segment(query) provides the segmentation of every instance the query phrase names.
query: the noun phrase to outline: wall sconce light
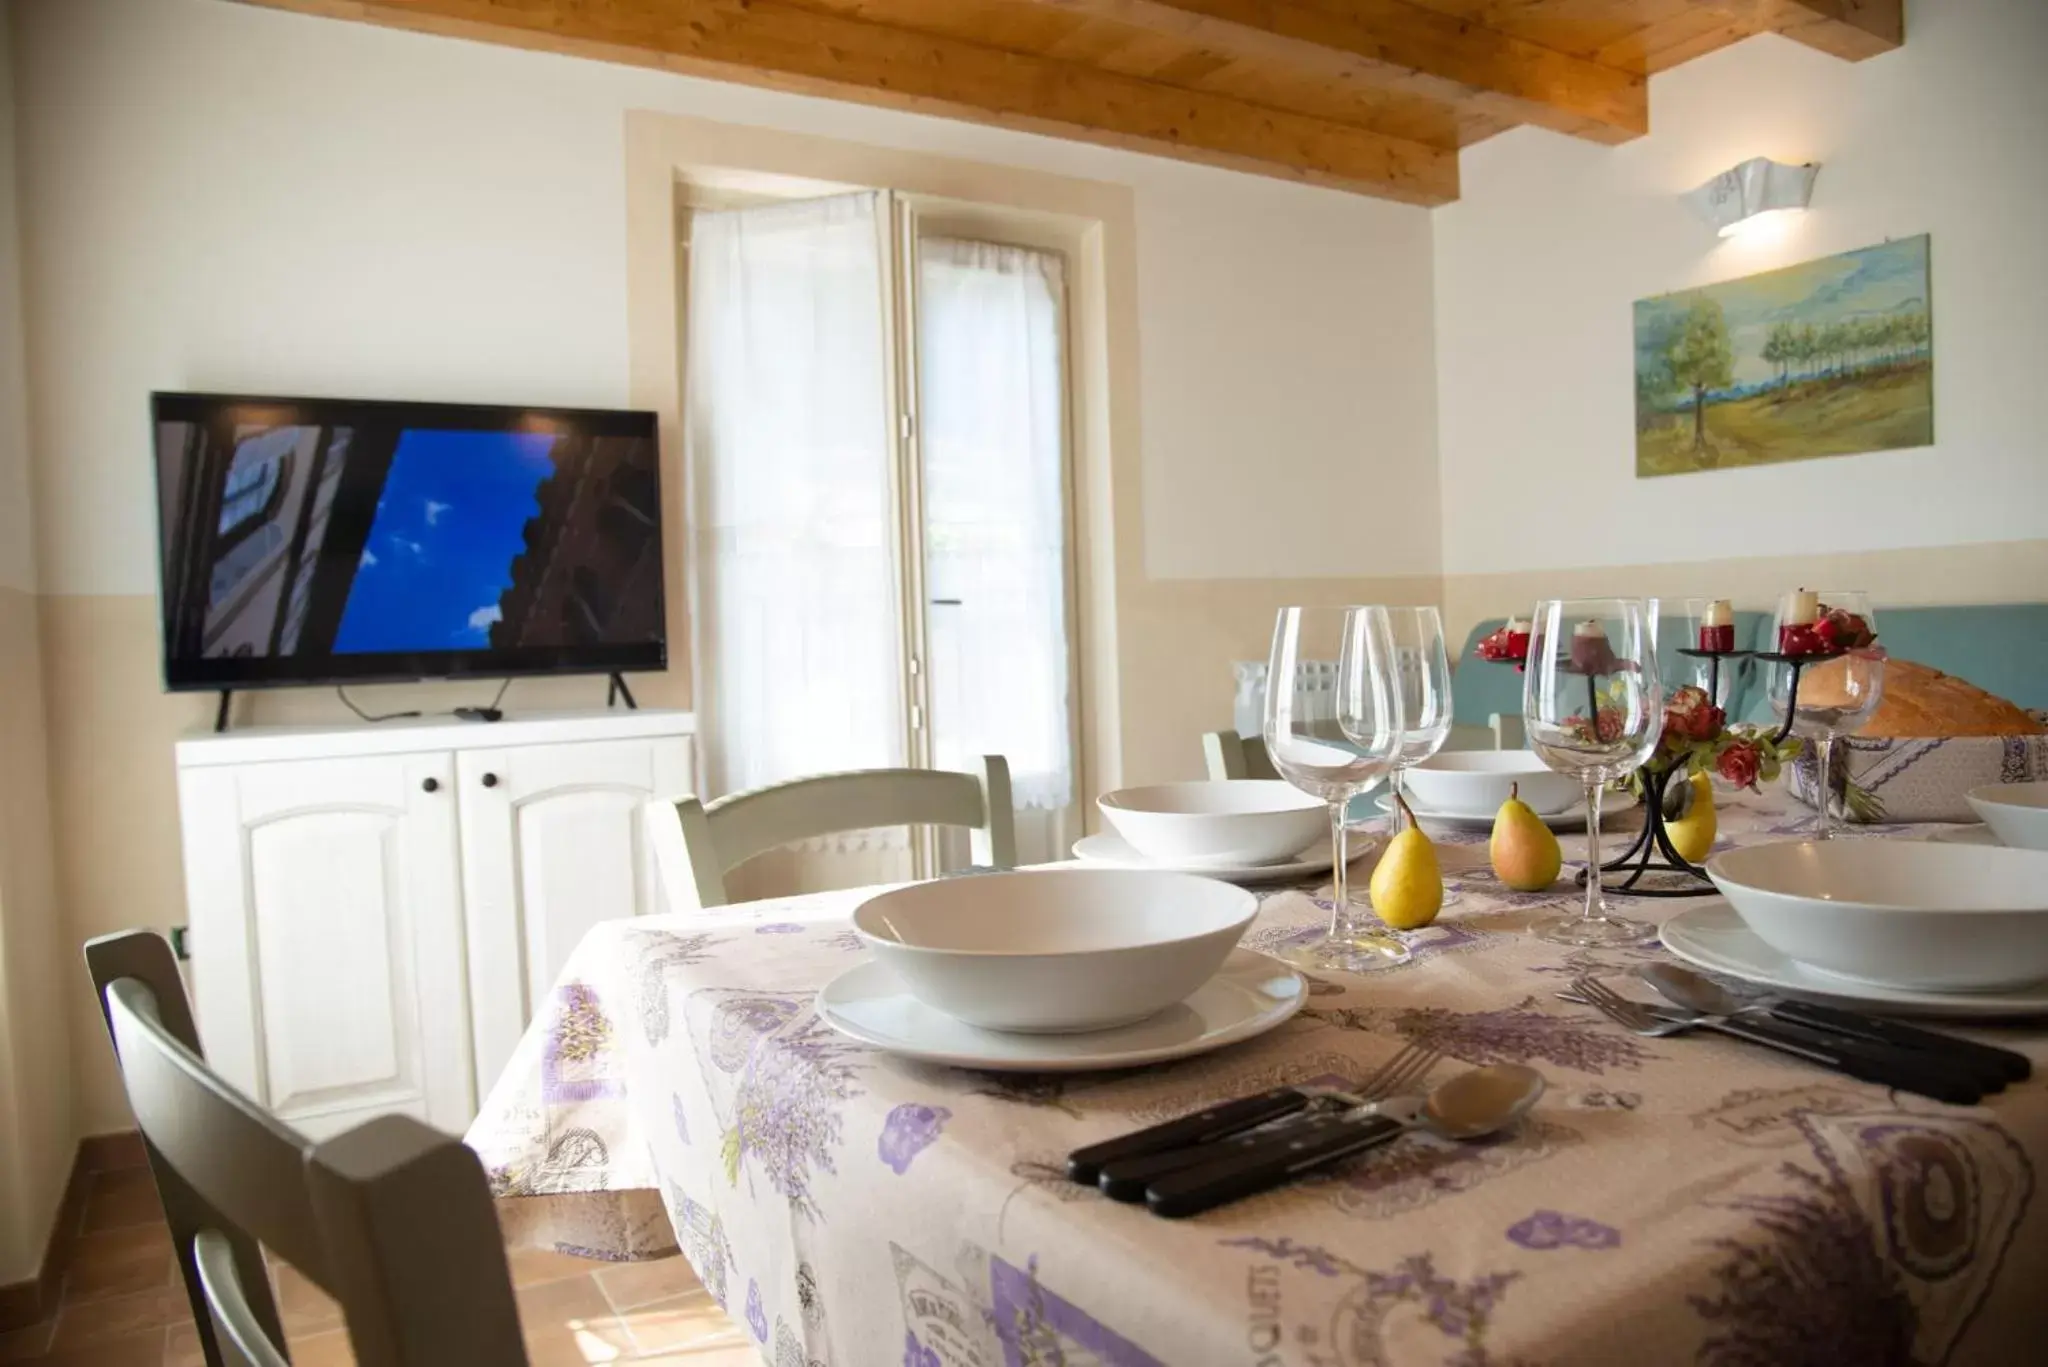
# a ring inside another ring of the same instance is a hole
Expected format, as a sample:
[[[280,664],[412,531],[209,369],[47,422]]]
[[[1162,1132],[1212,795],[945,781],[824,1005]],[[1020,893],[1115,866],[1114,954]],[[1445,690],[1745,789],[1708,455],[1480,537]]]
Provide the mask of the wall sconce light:
[[[1725,237],[1764,217],[1807,208],[1819,167],[1816,163],[1793,166],[1758,157],[1723,172],[1682,197],[1690,208]]]

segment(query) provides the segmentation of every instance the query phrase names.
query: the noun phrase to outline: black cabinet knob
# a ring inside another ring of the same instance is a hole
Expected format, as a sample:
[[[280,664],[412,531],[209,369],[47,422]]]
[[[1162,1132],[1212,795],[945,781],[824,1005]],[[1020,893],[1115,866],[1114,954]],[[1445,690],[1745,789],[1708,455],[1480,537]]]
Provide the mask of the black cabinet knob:
[[[497,786],[499,781],[498,776],[494,773],[486,772],[482,777],[483,786],[488,788]]]
[[[435,778],[430,776],[422,780],[422,790],[430,794],[438,791],[440,786],[439,781]]]

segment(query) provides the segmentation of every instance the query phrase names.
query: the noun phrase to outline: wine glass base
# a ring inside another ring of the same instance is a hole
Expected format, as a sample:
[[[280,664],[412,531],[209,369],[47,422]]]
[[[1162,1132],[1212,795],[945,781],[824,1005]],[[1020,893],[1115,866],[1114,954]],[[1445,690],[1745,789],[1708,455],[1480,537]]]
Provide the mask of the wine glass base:
[[[1341,940],[1325,937],[1309,943],[1288,945],[1271,951],[1271,956],[1302,970],[1313,973],[1370,973],[1400,966],[1410,961],[1412,953],[1407,946],[1392,936],[1371,935]]]
[[[1599,948],[1633,947],[1656,942],[1659,932],[1655,925],[1610,915],[1587,918],[1580,912],[1575,912],[1545,918],[1534,923],[1531,929],[1536,938],[1551,943],[1576,947]]]

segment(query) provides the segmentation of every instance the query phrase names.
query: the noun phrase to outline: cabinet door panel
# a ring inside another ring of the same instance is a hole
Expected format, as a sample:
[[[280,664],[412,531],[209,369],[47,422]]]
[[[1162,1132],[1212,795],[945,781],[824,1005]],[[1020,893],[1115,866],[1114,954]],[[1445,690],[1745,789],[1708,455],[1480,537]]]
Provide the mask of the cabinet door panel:
[[[652,862],[641,836],[639,808],[652,795],[677,796],[691,787],[689,741],[675,738],[537,746],[460,753],[457,757],[478,1095],[487,1095],[533,1014],[583,935],[596,923],[662,910]]]
[[[255,826],[249,833],[250,884],[257,920],[259,1007],[265,1026],[265,1079],[269,1104],[280,1111],[300,1111],[382,1089],[399,1098],[419,1088],[418,1056],[399,1043],[418,1039],[416,990],[403,883],[403,852],[397,812],[301,812]]]
[[[185,790],[188,862],[202,1038],[221,1072],[291,1123],[318,1138],[378,1113],[398,1111],[458,1133],[474,1114],[451,761],[446,753],[254,764],[193,775]]]

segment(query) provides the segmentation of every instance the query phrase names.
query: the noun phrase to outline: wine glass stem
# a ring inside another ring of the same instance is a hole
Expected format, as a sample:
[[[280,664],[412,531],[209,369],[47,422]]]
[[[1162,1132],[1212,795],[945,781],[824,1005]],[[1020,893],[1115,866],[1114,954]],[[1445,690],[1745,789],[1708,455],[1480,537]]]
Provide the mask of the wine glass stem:
[[[1587,874],[1584,920],[1592,921],[1601,919],[1605,913],[1601,884],[1600,824],[1602,782],[1593,770],[1585,774]]]
[[[1817,812],[1816,839],[1825,841],[1833,838],[1831,776],[1832,732],[1823,732],[1816,742],[1816,808]]]
[[[1349,908],[1348,903],[1348,870],[1346,856],[1346,801],[1340,800],[1330,803],[1333,858],[1332,873],[1332,908],[1330,936],[1333,941],[1339,939],[1348,933]]]

